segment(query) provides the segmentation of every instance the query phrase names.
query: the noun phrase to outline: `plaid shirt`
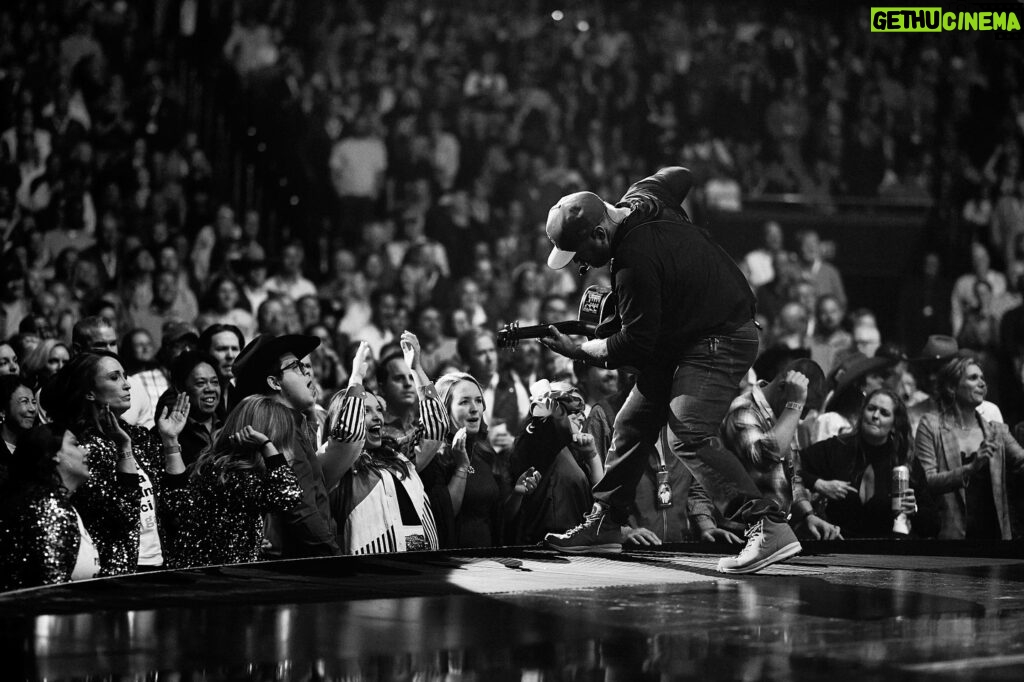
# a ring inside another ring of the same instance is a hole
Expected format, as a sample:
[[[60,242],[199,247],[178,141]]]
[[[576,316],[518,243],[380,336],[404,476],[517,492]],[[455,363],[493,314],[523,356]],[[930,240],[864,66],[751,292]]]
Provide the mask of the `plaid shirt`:
[[[800,476],[800,452],[796,434],[784,453],[773,433],[776,422],[776,418],[763,393],[763,388],[768,382],[761,382],[734,400],[722,425],[722,437],[726,447],[740,458],[749,474],[765,497],[775,500],[787,513],[794,502],[810,501],[810,496]]]

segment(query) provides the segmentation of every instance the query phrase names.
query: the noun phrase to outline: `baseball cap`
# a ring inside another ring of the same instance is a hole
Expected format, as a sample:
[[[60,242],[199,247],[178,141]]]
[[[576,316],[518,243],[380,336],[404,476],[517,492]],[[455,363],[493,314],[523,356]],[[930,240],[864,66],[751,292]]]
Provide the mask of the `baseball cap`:
[[[554,246],[547,261],[548,267],[557,270],[565,267],[572,261],[580,244],[587,238],[591,230],[605,218],[607,211],[604,201],[594,193],[584,191],[563,196],[549,211],[546,224],[546,233]]]

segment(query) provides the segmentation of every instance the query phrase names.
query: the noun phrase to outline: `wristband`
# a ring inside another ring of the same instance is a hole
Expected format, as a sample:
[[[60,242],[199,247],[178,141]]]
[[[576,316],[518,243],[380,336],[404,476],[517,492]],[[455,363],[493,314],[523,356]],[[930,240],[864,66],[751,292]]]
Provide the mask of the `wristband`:
[[[793,401],[785,403],[785,409],[791,409],[796,411],[802,413],[805,404]]]
[[[163,447],[165,452],[170,453],[180,453],[181,449],[180,445],[165,445]]]
[[[266,439],[266,440],[259,444],[259,450],[261,451],[268,445],[273,445],[273,443],[270,439]],[[276,447],[275,445],[275,449],[276,451]]]
[[[128,459],[133,457],[133,451],[129,449],[129,450],[125,451],[121,451],[118,458],[120,460]]]
[[[456,471],[464,471],[467,475],[475,473],[475,468],[470,465],[463,466],[457,467]]]

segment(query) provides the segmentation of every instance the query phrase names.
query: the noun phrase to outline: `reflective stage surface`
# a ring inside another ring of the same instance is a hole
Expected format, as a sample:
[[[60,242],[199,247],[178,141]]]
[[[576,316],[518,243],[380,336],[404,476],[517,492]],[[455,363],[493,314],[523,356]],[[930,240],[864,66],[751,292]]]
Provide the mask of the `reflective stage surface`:
[[[6,678],[50,678],[445,680],[654,680],[688,678],[755,680],[1024,679],[1024,555],[1019,544],[871,543],[807,544],[805,555],[754,576],[725,576],[714,571],[720,549],[710,545],[676,545],[613,556],[565,556],[535,548],[322,559],[156,573],[0,595],[0,643]]]

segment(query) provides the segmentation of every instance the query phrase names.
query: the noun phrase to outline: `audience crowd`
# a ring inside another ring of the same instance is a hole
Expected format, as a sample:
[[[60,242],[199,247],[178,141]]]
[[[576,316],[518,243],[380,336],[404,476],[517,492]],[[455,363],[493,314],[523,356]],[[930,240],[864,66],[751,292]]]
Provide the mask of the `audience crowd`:
[[[699,222],[759,197],[796,193],[825,213],[867,199],[929,207],[934,246],[891,295],[899,301],[899,327],[881,329],[868,301],[851,300],[832,258],[842,245],[768,221],[761,247],[736,257],[757,296],[763,351],[722,427],[723,439],[806,539],[891,538],[897,511],[910,520],[897,534],[954,539],[1016,539],[1024,532],[1024,216],[1020,159],[1024,127],[1017,86],[1024,64],[1009,42],[926,35],[871,37],[860,11],[773,10],[754,2],[728,16],[712,3],[607,3],[545,12],[543,3],[327,2],[157,2],[144,10],[119,2],[17,3],[0,9],[0,235],[0,589],[146,570],[295,557],[532,543],[571,526],[592,507],[591,485],[601,477],[615,416],[631,384],[629,373],[575,365],[526,338],[513,350],[498,347],[495,330],[514,320],[525,326],[571,319],[583,286],[608,284],[608,273],[594,269],[583,278],[545,268],[544,216],[559,196],[584,187],[610,196],[661,165],[688,164],[699,178],[688,207]],[[195,36],[214,43],[240,94],[233,117],[251,122],[304,201],[302,224],[271,230],[266,215],[301,215],[230,202],[183,93],[191,87],[171,65],[183,48],[204,51]],[[684,540],[741,542],[707,495],[661,443],[652,450],[625,538],[639,545]],[[893,498],[892,471],[909,468],[909,491]],[[790,403],[804,407],[797,420],[782,413]]]

